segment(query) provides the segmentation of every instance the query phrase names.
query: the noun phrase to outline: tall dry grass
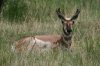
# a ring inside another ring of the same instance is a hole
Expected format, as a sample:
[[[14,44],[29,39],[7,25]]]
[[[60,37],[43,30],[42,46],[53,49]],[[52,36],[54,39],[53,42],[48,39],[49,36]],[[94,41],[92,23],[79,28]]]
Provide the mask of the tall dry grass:
[[[100,6],[99,2],[96,0],[65,0],[61,1],[57,0],[49,0],[51,1],[45,0],[32,0],[28,1],[26,0],[14,1],[8,0],[7,3],[3,8],[3,10],[0,16],[1,20],[0,18],[0,65],[3,66],[99,66],[100,64],[100,41],[100,18],[99,20],[100,14],[100,10],[99,6]],[[60,49],[59,49],[54,52],[49,52],[42,54],[33,53],[28,56],[19,55],[17,56],[12,52],[11,51],[11,46],[15,41],[20,39],[21,38],[26,36],[30,36],[46,34],[46,35],[51,34],[61,34],[62,32],[62,26],[60,20],[58,19],[56,14],[55,11],[59,6],[67,15],[68,16],[72,16],[77,8],[81,8],[81,12],[78,19],[76,21],[74,26],[73,27],[73,43],[72,52],[64,51],[63,51]],[[13,5],[15,6],[12,6]],[[20,23],[17,23],[18,22]]]

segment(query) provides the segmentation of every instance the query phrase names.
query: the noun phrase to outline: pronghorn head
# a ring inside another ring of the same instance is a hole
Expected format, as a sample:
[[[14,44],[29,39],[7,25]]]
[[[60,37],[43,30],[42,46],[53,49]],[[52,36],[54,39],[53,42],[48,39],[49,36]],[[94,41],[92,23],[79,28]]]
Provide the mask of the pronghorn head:
[[[77,19],[78,16],[80,12],[79,9],[77,9],[75,14],[70,18],[66,18],[64,14],[63,14],[60,9],[59,7],[56,11],[56,12],[58,16],[61,20],[63,25],[64,31],[65,29],[67,33],[73,32],[72,31],[72,27],[74,23],[74,20]]]

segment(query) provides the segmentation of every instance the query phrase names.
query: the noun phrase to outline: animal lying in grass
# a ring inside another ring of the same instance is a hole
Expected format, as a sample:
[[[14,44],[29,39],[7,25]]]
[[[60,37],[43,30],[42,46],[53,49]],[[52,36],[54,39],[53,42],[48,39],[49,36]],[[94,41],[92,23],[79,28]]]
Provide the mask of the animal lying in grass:
[[[12,50],[16,52],[16,53],[23,52],[29,52],[33,50],[44,51],[46,51],[60,47],[61,47],[65,48],[70,49],[72,42],[72,28],[74,24],[75,18],[76,20],[80,12],[79,9],[77,9],[74,15],[70,18],[66,18],[62,12],[61,11],[59,7],[56,11],[56,12],[58,16],[60,20],[61,18],[62,26],[63,26],[62,31],[63,29],[62,35],[39,35],[27,37],[21,39],[15,42],[13,46],[12,44]]]

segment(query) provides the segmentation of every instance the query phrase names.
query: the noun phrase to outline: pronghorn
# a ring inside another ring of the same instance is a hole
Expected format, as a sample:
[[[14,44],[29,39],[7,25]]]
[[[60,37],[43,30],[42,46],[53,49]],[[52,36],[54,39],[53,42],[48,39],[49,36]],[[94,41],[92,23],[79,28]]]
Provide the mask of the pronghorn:
[[[26,51],[30,52],[31,51],[34,49],[36,49],[41,51],[48,50],[55,48],[60,47],[70,48],[72,41],[72,27],[74,23],[74,20],[77,19],[78,16],[80,12],[78,8],[76,12],[72,17],[73,18],[66,18],[62,12],[61,11],[59,7],[56,11],[56,12],[58,16],[61,20],[63,27],[63,34],[61,35],[39,35],[32,37],[26,37],[19,40],[15,42],[13,46],[12,45],[12,49],[16,52],[21,52]]]

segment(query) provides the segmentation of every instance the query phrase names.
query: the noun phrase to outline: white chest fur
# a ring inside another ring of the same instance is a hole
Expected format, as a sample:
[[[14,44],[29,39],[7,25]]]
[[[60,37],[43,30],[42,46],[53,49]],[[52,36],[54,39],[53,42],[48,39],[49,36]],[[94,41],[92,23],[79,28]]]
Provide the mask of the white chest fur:
[[[41,48],[50,48],[52,44],[48,41],[43,41],[39,39],[35,38],[35,44]]]

